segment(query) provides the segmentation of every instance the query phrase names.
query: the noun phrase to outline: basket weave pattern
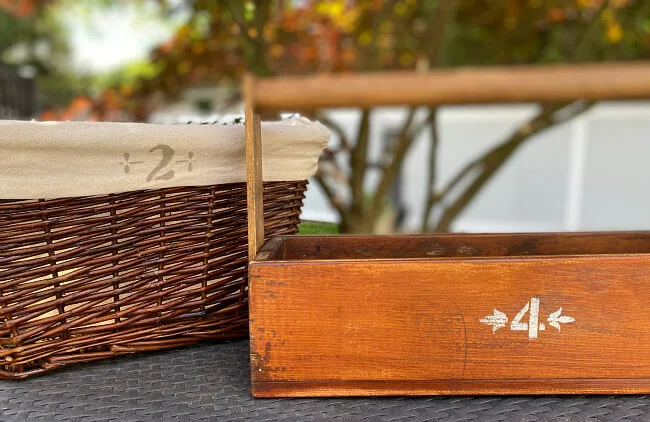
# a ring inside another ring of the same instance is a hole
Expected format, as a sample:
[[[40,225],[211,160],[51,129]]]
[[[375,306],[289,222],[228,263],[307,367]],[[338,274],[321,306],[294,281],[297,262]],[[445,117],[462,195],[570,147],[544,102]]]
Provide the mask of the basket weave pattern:
[[[187,345],[200,340],[238,337],[247,335],[247,290],[245,277],[247,260],[246,191],[244,183],[201,187],[185,187],[88,197],[46,200],[0,201],[0,378],[21,378],[70,364],[135,352]],[[296,233],[306,181],[294,182],[272,182],[264,184],[264,211],[267,236]]]

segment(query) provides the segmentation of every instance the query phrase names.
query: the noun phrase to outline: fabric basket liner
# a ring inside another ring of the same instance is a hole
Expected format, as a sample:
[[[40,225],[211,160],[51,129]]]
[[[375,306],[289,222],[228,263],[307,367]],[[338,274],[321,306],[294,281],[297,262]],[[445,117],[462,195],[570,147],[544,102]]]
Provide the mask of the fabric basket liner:
[[[242,182],[246,180],[245,161],[244,125],[202,124],[179,124],[169,125],[134,123],[0,121],[0,199],[15,199],[53,198],[108,194],[121,192],[184,186],[201,186]],[[316,172],[319,154],[327,144],[330,132],[322,124],[302,118],[293,118],[280,121],[262,123],[263,175],[265,181],[291,181],[307,179]]]

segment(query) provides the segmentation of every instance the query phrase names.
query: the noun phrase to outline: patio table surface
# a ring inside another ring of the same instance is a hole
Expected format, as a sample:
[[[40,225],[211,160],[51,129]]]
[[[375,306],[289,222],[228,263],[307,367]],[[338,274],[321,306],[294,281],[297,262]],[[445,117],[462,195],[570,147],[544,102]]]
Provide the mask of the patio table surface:
[[[104,361],[74,366],[57,372],[21,381],[0,381],[0,420],[68,420],[72,421],[209,420],[227,421],[250,420],[383,420],[504,421],[565,420],[569,421],[602,420],[650,421],[650,401],[647,396],[584,396],[428,397],[253,399],[249,393],[248,340],[220,343],[205,343],[180,349],[133,355]]]

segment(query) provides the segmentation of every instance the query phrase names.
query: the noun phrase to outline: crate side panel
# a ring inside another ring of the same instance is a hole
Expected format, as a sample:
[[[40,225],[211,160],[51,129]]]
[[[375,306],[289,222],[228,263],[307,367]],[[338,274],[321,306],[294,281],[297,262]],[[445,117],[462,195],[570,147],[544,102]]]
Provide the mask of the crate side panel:
[[[473,380],[527,380],[650,379],[650,301],[648,256],[568,257],[449,261],[373,261],[268,263],[251,267],[251,358],[254,387],[262,384],[306,382],[326,383],[393,382]]]

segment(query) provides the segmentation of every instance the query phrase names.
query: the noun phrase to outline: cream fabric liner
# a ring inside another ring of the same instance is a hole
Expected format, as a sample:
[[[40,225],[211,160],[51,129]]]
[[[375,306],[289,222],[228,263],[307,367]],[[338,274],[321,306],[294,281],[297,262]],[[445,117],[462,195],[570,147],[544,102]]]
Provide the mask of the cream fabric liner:
[[[128,123],[0,121],[0,199],[48,198],[91,195],[180,186],[192,186],[241,182],[245,181],[244,125],[196,124],[165,125]],[[263,122],[262,127],[263,157],[263,175],[265,181],[303,180],[314,174],[320,154],[327,144],[330,132],[321,124],[298,117],[277,122]]]

